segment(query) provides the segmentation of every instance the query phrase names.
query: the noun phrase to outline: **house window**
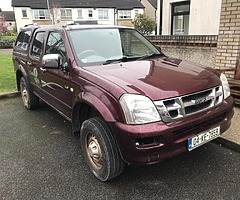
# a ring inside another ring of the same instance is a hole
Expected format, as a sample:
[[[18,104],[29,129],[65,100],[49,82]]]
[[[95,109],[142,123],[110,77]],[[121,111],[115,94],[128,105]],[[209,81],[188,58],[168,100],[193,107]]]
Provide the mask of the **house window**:
[[[43,10],[34,10],[34,19],[38,19],[36,20],[43,19],[50,19],[50,16],[48,10],[45,10],[41,9]]]
[[[22,16],[23,18],[27,18],[27,10],[26,9],[22,9]]]
[[[82,9],[78,9],[78,19],[82,19],[83,18],[82,13]]]
[[[172,23],[171,34],[174,35],[188,35],[189,31],[189,24],[190,6],[190,1],[186,1],[184,2],[173,3],[172,6]]]
[[[118,18],[121,19],[131,19],[131,10],[119,10],[118,13]]]
[[[136,16],[137,15],[139,14],[139,10],[135,10],[135,18]]]
[[[64,20],[72,20],[72,10],[70,9],[61,9],[61,19]]]
[[[108,15],[108,10],[98,10],[98,18],[101,19],[108,19],[109,18]]]
[[[91,18],[93,17],[93,10],[89,9],[88,12],[88,17]]]

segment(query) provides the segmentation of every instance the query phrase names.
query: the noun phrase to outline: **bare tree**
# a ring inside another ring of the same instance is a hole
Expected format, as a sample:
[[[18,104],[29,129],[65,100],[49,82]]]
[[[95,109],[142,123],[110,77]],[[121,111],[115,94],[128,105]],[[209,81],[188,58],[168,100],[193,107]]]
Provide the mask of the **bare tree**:
[[[61,14],[61,5],[56,3],[55,0],[53,0],[52,3],[50,11],[52,20],[52,23],[55,24],[59,23]]]

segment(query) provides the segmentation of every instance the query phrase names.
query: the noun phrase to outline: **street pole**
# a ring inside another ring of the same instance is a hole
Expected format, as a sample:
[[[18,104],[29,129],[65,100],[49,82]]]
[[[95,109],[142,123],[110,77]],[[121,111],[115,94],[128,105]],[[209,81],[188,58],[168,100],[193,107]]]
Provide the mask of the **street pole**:
[[[51,18],[51,22],[53,25],[53,21],[50,10],[49,0],[47,0],[47,7],[49,14],[50,20]]]

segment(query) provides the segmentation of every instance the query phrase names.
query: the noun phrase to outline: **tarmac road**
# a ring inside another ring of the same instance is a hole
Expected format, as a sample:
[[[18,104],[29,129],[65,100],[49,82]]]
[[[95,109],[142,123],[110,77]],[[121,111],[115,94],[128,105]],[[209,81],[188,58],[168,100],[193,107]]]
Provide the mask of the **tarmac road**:
[[[123,174],[119,177],[107,183],[102,183],[93,177],[85,166],[79,149],[78,140],[73,137],[71,133],[71,124],[67,122],[52,109],[44,104],[37,110],[33,111],[27,110],[23,107],[20,96],[16,98],[0,99],[0,199],[65,199],[146,199],[202,199],[220,200],[223,199],[240,199],[240,153],[232,151],[214,143],[207,144],[197,149],[180,156],[166,160],[158,164],[147,166],[128,166]]]

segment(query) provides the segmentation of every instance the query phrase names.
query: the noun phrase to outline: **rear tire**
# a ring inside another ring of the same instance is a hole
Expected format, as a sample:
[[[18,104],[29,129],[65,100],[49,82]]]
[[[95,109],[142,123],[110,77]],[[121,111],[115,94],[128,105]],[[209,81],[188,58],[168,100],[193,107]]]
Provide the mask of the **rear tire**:
[[[83,122],[81,129],[80,137],[82,152],[84,156],[86,162],[90,170],[99,180],[103,181],[107,181],[121,174],[124,170],[125,164],[121,157],[118,149],[109,126],[108,124],[101,119],[97,117],[93,118],[87,120]]]
[[[30,88],[28,83],[27,82],[23,76],[20,81],[20,90],[24,106],[28,109],[30,110],[35,109],[39,106],[39,98],[28,88]]]

